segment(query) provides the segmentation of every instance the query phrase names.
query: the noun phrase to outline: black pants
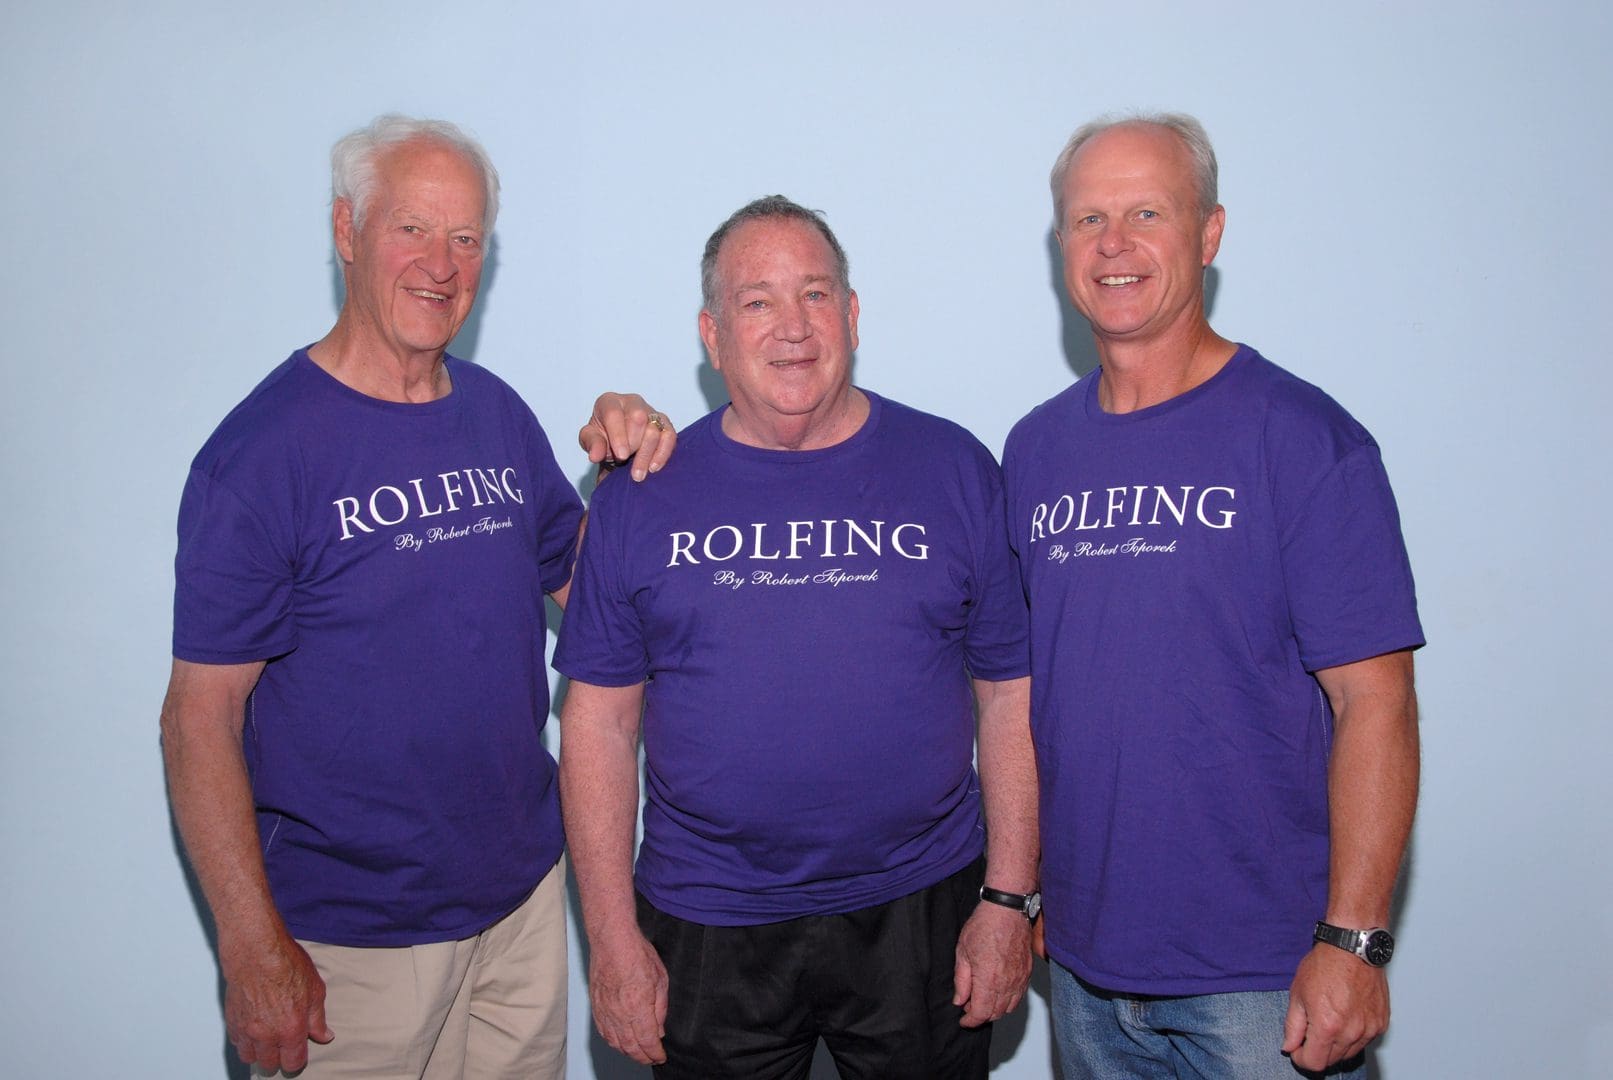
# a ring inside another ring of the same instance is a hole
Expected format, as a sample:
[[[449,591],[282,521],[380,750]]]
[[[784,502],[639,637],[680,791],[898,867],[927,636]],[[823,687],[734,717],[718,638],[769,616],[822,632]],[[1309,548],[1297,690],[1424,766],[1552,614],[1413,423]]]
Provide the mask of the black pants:
[[[669,1062],[655,1069],[656,1080],[709,1080],[726,1077],[760,1080],[801,1080],[808,1076],[817,1040],[822,1037],[845,1080],[976,1080],[987,1076],[990,1028],[966,1029],[959,1025],[962,1009],[952,1004],[955,948],[962,926],[976,906],[984,872],[984,858],[938,884],[890,902],[854,912],[745,927],[708,927],[660,912],[639,895],[637,919],[669,971],[669,1006],[664,1043]]]

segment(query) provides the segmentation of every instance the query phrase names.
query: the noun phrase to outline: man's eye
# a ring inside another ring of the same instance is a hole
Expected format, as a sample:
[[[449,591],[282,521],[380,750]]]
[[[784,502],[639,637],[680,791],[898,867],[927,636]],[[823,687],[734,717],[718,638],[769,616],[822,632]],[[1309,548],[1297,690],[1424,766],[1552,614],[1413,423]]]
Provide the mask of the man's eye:
[[[821,290],[811,290],[806,295],[807,300],[818,301],[824,299],[827,294]]]
[[[1152,210],[1146,209],[1139,211],[1137,216],[1141,219],[1151,219],[1159,216],[1157,212]]]
[[[471,235],[459,235],[454,238],[455,242],[463,246],[475,246],[478,242],[476,237]]]
[[[759,311],[765,308],[767,302],[757,299],[745,303],[743,306],[745,310]]]

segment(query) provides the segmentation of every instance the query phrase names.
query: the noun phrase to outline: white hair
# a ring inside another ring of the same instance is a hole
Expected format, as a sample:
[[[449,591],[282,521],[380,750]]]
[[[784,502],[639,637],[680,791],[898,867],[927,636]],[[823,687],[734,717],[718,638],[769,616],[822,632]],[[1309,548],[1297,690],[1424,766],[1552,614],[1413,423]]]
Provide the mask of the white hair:
[[[361,227],[377,182],[377,163],[383,151],[403,143],[418,140],[440,143],[459,154],[481,174],[485,189],[485,206],[482,225],[485,232],[491,235],[498,212],[500,183],[497,171],[485,149],[456,125],[448,121],[414,118],[396,114],[378,116],[368,125],[344,136],[332,148],[332,197],[349,201],[352,206],[355,230]]]

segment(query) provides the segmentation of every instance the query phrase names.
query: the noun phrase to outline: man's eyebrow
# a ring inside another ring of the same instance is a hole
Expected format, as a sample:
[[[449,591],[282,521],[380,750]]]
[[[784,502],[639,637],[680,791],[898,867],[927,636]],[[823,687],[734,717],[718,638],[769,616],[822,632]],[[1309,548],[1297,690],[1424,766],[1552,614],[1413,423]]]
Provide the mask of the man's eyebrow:
[[[409,221],[432,225],[432,218],[425,212],[415,207],[404,205],[392,207],[386,215],[387,220],[396,221]],[[446,231],[457,232],[472,230],[480,232],[485,228],[482,221],[472,219],[467,221],[446,226]]]
[[[760,279],[739,284],[734,289],[735,295],[748,290],[760,290],[764,291],[775,287],[775,283],[766,279]],[[838,280],[835,275],[828,273],[816,273],[802,276],[799,280],[802,285],[818,284],[823,283],[837,284]]]

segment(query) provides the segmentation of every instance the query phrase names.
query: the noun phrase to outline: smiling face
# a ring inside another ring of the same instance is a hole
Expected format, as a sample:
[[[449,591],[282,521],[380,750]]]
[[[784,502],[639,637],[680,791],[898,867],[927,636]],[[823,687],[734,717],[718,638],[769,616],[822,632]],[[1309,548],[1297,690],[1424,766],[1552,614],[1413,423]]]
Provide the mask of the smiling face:
[[[402,360],[439,357],[467,317],[475,300],[483,265],[485,185],[477,168],[447,145],[417,139],[386,149],[376,161],[376,180],[364,210],[362,228],[354,228],[354,208],[345,200],[338,200],[333,211],[336,247],[342,261],[347,291],[344,314],[370,348],[383,350]]]
[[[1198,205],[1191,156],[1173,132],[1155,125],[1127,124],[1106,130],[1083,145],[1072,160],[1063,188],[1064,217],[1056,231],[1064,260],[1064,279],[1071,298],[1101,342],[1155,342],[1173,335],[1190,335],[1204,326],[1203,272],[1217,253],[1225,215],[1218,205],[1206,215]]]
[[[759,445],[789,445],[797,449],[821,442],[815,435],[835,435],[851,399],[851,363],[857,343],[858,300],[839,283],[836,259],[826,240],[810,223],[783,217],[752,220],[736,226],[723,241],[716,262],[716,295],[711,308],[700,314],[700,332],[712,364],[724,378],[741,431],[728,434]]]

